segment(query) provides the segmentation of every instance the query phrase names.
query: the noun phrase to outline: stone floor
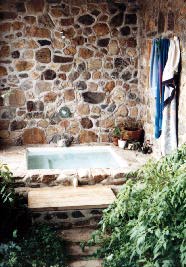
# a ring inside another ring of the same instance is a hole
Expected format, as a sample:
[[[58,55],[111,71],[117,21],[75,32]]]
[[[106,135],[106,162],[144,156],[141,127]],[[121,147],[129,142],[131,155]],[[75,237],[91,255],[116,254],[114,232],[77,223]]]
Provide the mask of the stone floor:
[[[9,167],[17,181],[22,182],[29,186],[30,185],[34,186],[35,184],[56,185],[73,185],[73,180],[75,177],[80,185],[89,184],[94,184],[99,183],[106,184],[119,185],[124,183],[125,181],[124,177],[126,173],[136,170],[146,163],[148,159],[153,157],[150,155],[145,155],[140,152],[127,150],[124,150],[112,145],[115,152],[126,162],[125,167],[114,169],[93,169],[63,170],[27,170],[26,157],[26,146],[8,147],[0,149],[0,162],[8,164]],[[46,145],[40,145],[40,147],[46,147]],[[101,145],[99,144],[93,144],[96,145]]]

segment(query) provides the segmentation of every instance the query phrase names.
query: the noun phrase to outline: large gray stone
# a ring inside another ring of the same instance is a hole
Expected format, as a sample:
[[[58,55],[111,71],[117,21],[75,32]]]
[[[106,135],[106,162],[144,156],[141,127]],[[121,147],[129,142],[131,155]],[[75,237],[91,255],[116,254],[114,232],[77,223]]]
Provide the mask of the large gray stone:
[[[85,102],[91,103],[94,104],[98,104],[104,101],[105,97],[105,93],[99,92],[100,93],[96,92],[86,92],[82,94],[83,97]]]

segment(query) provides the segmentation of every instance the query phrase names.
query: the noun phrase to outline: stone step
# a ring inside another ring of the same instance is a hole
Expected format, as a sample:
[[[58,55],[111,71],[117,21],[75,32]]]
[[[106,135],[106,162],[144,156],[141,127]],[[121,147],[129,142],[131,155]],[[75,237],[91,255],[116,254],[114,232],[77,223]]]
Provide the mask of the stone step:
[[[69,267],[101,267],[102,260],[80,260],[76,261],[76,260],[69,263]]]
[[[81,244],[70,242],[65,242],[66,252],[69,258],[80,258],[89,256],[93,256],[93,255],[97,250],[100,247],[96,246],[88,247],[87,246],[82,250],[81,246],[79,245]]]
[[[88,241],[90,239],[91,235],[95,230],[95,228],[85,227],[84,228],[80,228],[72,229],[63,230],[63,231],[59,233],[59,236],[64,240],[69,242],[78,243],[83,241],[84,242]]]

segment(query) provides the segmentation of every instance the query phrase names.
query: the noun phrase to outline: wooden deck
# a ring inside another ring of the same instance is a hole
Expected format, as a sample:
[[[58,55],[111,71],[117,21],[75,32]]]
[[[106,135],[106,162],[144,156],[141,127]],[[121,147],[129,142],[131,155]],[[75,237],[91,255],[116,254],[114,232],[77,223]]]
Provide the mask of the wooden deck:
[[[115,196],[110,187],[102,186],[96,186],[98,187],[90,186],[84,186],[82,187],[76,187],[78,188],[70,187],[56,187],[58,188],[52,187],[33,189],[31,189],[28,194],[28,207],[33,210],[37,211],[52,210],[74,210],[78,209],[101,208],[105,208],[115,200]]]

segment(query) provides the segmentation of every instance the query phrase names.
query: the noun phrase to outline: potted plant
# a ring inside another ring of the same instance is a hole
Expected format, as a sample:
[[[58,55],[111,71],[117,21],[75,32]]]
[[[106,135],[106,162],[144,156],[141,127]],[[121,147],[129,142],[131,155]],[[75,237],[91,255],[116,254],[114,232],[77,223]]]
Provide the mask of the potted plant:
[[[118,127],[119,126],[115,127],[113,131],[113,135],[112,140],[114,145],[117,146],[118,146],[118,139],[120,138],[121,134],[120,128]]]
[[[126,141],[122,139],[122,134],[121,130],[118,126],[114,128],[113,135],[113,141],[114,145],[121,147],[119,148],[124,148],[126,144]]]
[[[143,136],[143,129],[133,128],[127,128],[127,127],[122,131],[122,135],[123,139],[133,141],[140,141]]]

